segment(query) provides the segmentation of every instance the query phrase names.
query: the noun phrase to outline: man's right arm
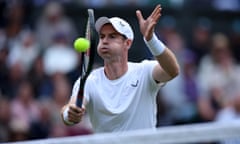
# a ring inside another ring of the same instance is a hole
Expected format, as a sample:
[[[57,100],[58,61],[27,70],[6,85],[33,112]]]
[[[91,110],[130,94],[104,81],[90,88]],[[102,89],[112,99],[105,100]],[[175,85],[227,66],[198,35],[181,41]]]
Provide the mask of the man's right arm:
[[[68,103],[69,104],[64,105],[61,110],[61,117],[64,123],[64,124],[68,125],[72,125],[76,124],[80,122],[85,112],[85,107],[81,108],[76,105],[77,96],[80,84],[80,82],[78,79],[75,83],[73,88],[71,97]]]

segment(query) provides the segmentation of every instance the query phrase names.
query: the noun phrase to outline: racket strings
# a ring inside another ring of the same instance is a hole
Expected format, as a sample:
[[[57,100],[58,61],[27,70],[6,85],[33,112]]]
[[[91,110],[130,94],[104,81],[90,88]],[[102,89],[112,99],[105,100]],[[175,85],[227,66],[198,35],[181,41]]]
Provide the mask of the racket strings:
[[[80,84],[80,88],[78,94],[77,104],[80,108],[82,105],[84,89],[85,82],[88,76],[92,69],[94,61],[94,57],[95,49],[94,47],[91,46],[95,46],[96,42],[95,37],[95,30],[94,23],[95,25],[94,13],[92,9],[88,9],[88,17],[85,29],[85,38],[89,40],[90,41],[90,45],[89,49],[85,52],[81,53],[81,64]]]
[[[82,56],[82,74],[80,75],[84,76],[86,74],[89,61],[89,49],[88,51],[83,53]],[[90,30],[91,32],[90,28],[91,30],[90,23],[90,18],[88,17],[86,28],[85,37],[86,39],[90,40]]]

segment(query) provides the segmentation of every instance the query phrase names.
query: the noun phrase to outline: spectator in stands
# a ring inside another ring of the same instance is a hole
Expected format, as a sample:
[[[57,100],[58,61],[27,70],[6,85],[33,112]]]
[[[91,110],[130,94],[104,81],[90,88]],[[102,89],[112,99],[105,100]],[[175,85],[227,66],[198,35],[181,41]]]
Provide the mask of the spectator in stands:
[[[7,4],[5,13],[6,15],[6,24],[5,28],[6,34],[8,41],[9,46],[12,47],[19,38],[19,34],[23,28],[24,24],[24,18],[25,16],[23,4],[21,1],[8,1]]]
[[[212,36],[211,45],[211,53],[207,55],[201,60],[199,69],[198,74],[198,81],[200,88],[200,95],[201,97],[199,101],[199,107],[201,114],[203,117],[207,116],[213,120],[217,112],[221,109],[230,104],[231,101],[237,93],[240,87],[240,81],[239,77],[240,67],[236,64],[233,56],[230,50],[230,46],[228,38],[224,34],[218,33]],[[210,117],[210,112],[212,113]]]
[[[62,6],[59,2],[55,2],[53,1],[48,3],[47,3],[42,16],[41,16],[39,20],[36,21],[36,30],[37,38],[39,41],[43,49],[47,48],[52,45],[52,39],[57,33],[62,32],[66,34],[67,42],[68,44],[72,43],[73,39],[76,38],[77,31],[73,23],[70,18],[65,15],[64,10]]]
[[[237,60],[238,63],[240,63],[240,19],[234,19],[231,24],[230,36],[231,40],[230,38],[231,41],[232,49],[234,55]]]
[[[228,122],[226,123],[237,120],[238,121],[240,121],[240,93],[239,91],[238,95],[237,95],[232,99],[231,104],[230,104],[224,108],[220,110],[217,114],[216,119],[216,121],[221,122]]]
[[[14,64],[10,67],[7,68],[9,68],[8,75],[9,78],[7,79],[9,80],[7,84],[9,85],[7,89],[7,96],[11,99],[15,98],[17,94],[18,89],[22,80],[23,79],[24,79],[26,75],[25,75],[22,65],[18,64],[20,63],[16,63]]]
[[[10,121],[10,111],[11,107],[10,106],[10,102],[9,100],[5,98],[0,94],[0,143],[9,141],[10,123],[9,123]]]
[[[239,11],[240,7],[240,1],[238,0],[227,0],[229,1],[221,0],[213,0],[212,3],[213,8],[217,9],[215,10],[226,11]]]
[[[22,134],[22,132],[28,136],[30,127],[32,122],[33,122],[40,118],[39,117],[40,115],[39,102],[34,99],[32,87],[29,81],[25,80],[20,83],[19,88],[17,92],[16,96],[11,102],[11,116],[10,123],[11,131],[15,134],[19,132]]]
[[[212,28],[210,19],[209,19],[205,17],[201,17],[197,19],[196,23],[194,23],[192,33],[190,39],[188,39],[188,46],[196,55],[196,64],[199,65],[199,63],[203,56],[209,53],[210,36],[211,34]]]
[[[7,45],[5,41],[4,43],[0,44],[1,45],[0,48],[0,93],[2,93],[6,98],[10,93],[10,84],[9,86],[10,81],[8,80],[10,80],[9,73],[9,67],[7,66],[8,50],[9,52]]]
[[[50,111],[51,107],[51,106],[50,102],[45,101],[41,101],[40,104],[42,106],[38,107],[40,108],[40,114],[39,119],[34,120],[31,124],[29,132],[30,133],[29,138],[30,139],[42,139],[50,137],[50,133],[53,126],[54,121],[52,120],[52,116]]]
[[[71,93],[71,86],[68,79],[67,78],[63,73],[57,73],[52,77],[53,85],[53,97],[50,101],[50,113],[52,118],[53,126],[51,131],[50,134],[51,137],[68,136],[78,135],[91,134],[92,132],[90,123],[86,118],[87,114],[83,119],[84,119],[82,122],[75,126],[69,127],[63,124],[59,112],[64,104],[66,104],[66,102],[69,98],[69,96]]]
[[[84,5],[88,7],[107,7],[118,6],[116,7],[123,6],[147,6],[145,5],[150,4],[152,3],[148,1],[150,0],[123,0],[119,1],[115,0],[101,0],[101,4],[98,0],[83,0],[80,2],[83,6]],[[159,3],[155,3],[154,5],[155,5]]]
[[[232,100],[232,101],[231,105],[229,105],[221,110],[217,113],[215,121],[216,120],[218,122],[222,123],[226,123],[239,122],[240,120],[240,91]],[[238,144],[240,143],[240,139],[238,138],[235,139],[225,140],[220,143],[221,144]]]
[[[77,66],[78,62],[78,58],[79,58],[77,54],[72,47],[67,41],[67,34],[63,32],[58,32],[60,33],[57,33],[52,37],[53,41],[52,45],[49,46],[46,50],[43,55],[43,59],[44,69],[45,73],[50,76],[54,74],[55,73],[60,72],[66,74],[74,70]]]
[[[9,55],[8,58],[8,62],[10,66],[16,64],[14,63],[19,63],[23,69],[24,73],[28,73],[29,69],[31,68],[34,61],[40,53],[40,48],[38,43],[35,38],[35,34],[30,30],[22,30],[22,31],[20,34],[20,40],[15,43],[13,47],[10,47]]]
[[[173,16],[169,15],[165,15],[167,16],[162,16],[162,21],[161,19],[160,24],[157,30],[158,30],[157,32],[159,35],[163,40],[164,41],[165,41],[171,37],[171,35],[175,34],[177,31],[177,25],[176,27],[177,23],[176,20]]]
[[[33,92],[31,84],[27,80],[23,80],[20,84],[16,97],[11,101],[11,121],[18,120],[23,122],[26,123],[28,129],[30,126],[31,122],[32,122],[37,119],[39,119],[39,113],[40,115],[39,107],[39,103],[34,99]]]
[[[51,80],[49,76],[45,73],[44,68],[43,60],[42,55],[39,55],[35,60],[32,67],[31,68],[28,74],[29,78],[30,77],[29,81],[30,81],[32,86],[33,86],[35,98],[37,98],[39,100],[43,98],[50,97],[50,96],[52,93],[52,89]]]
[[[166,113],[171,117],[172,124],[179,124],[188,123],[192,122],[193,117],[196,115],[196,105],[198,94],[198,87],[196,81],[195,55],[188,49],[187,49],[184,41],[182,36],[179,33],[175,32],[171,32],[173,33],[169,34],[166,40],[167,47],[171,47],[171,49],[175,54],[180,65],[181,71],[178,77],[177,77],[171,81],[165,86],[161,89],[161,92],[163,101],[168,108]]]

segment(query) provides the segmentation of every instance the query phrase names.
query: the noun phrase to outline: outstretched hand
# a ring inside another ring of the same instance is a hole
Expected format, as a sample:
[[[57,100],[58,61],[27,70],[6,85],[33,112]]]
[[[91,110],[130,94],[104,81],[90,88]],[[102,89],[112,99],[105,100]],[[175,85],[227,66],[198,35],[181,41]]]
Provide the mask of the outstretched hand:
[[[147,19],[144,19],[140,10],[137,10],[136,13],[137,17],[139,22],[140,30],[142,34],[148,42],[151,38],[152,38],[154,30],[155,27],[161,15],[161,11],[162,9],[160,5],[157,5],[151,14]]]

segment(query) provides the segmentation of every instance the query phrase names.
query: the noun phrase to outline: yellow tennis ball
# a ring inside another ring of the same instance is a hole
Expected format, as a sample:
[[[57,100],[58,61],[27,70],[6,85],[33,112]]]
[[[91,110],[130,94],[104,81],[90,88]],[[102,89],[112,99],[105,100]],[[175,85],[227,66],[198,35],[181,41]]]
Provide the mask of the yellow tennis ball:
[[[77,38],[74,42],[74,47],[76,51],[81,52],[85,52],[89,49],[90,45],[90,44],[89,40],[88,40],[84,38]]]

